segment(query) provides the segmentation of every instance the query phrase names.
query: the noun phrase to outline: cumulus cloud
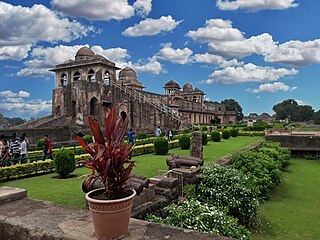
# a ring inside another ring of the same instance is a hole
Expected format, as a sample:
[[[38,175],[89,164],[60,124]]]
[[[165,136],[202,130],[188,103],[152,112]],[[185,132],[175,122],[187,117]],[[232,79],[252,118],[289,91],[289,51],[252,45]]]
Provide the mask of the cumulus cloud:
[[[138,0],[133,4],[133,8],[134,7],[137,14],[143,17],[147,16],[151,11],[152,7],[152,0]]]
[[[20,90],[19,92],[13,92],[10,90],[6,90],[4,91],[0,91],[0,98],[17,98],[15,97],[22,98],[28,98],[30,95],[30,93],[25,91]]]
[[[291,87],[281,82],[276,82],[272,83],[268,83],[259,85],[260,86],[256,89],[248,89],[248,91],[253,93],[268,92],[274,93],[280,91],[288,92],[289,91],[293,91],[299,89],[296,87]]]
[[[160,62],[158,62],[156,57],[150,57],[152,58],[148,58],[148,62],[144,64],[138,64],[132,65],[132,68],[139,72],[146,72],[154,74],[159,74],[165,71],[162,66]]]
[[[231,1],[227,0],[217,0],[216,4],[219,9],[224,10],[233,10],[242,9],[255,12],[257,11],[269,9],[272,10],[279,10],[291,8],[299,6],[300,5],[294,1],[296,0],[235,0]]]
[[[185,64],[189,62],[190,61],[189,57],[193,54],[193,51],[186,47],[183,49],[173,49],[171,46],[171,44],[165,44],[164,46],[159,52],[156,56],[159,58],[163,59],[168,60],[174,63]]]
[[[161,18],[157,19],[148,18],[139,22],[139,23],[134,25],[134,26],[129,27],[122,32],[122,35],[129,37],[149,36],[153,36],[161,33],[162,32],[167,32],[172,30],[176,28],[182,21],[177,21],[173,19],[170,15],[166,16],[162,16]]]
[[[72,21],[59,15],[46,7],[42,5],[33,5],[30,9],[29,7],[15,6],[4,2],[0,2],[0,60],[11,59],[17,60],[25,58],[31,46],[39,41],[54,42],[60,41],[69,42],[86,35],[95,29],[91,26],[85,26],[74,20]]]
[[[207,80],[202,83],[211,84],[217,82],[224,84],[232,84],[250,82],[266,82],[275,81],[286,76],[294,75],[298,73],[298,71],[294,69],[277,68],[269,67],[257,66],[251,63],[236,67],[234,66],[230,66],[223,69],[217,70],[210,75],[208,80]]]
[[[207,43],[215,41],[236,41],[243,40],[243,34],[237,29],[232,27],[232,22],[228,20],[218,19],[211,19],[206,21],[206,26],[204,27],[198,28],[196,31],[192,30],[187,33],[187,36],[191,37],[194,40],[201,42]]]
[[[108,59],[113,62],[120,63],[118,62],[122,62],[125,60],[130,57],[127,50],[119,47],[115,48],[104,49],[100,46],[93,46],[92,49],[96,54],[99,54],[106,57]]]

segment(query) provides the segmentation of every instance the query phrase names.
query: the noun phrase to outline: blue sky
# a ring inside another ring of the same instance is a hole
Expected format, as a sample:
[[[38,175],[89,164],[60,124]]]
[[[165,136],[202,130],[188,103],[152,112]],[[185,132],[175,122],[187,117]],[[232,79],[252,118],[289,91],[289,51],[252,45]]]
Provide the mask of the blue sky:
[[[312,105],[316,112],[320,107],[320,103],[318,95],[320,70],[320,43],[319,18],[320,0],[203,0],[199,1],[189,0],[69,0],[33,1],[15,0],[0,2],[0,112],[6,116],[27,118],[44,116],[51,113],[51,98],[55,75],[47,70],[69,59],[73,59],[77,50],[85,45],[114,62],[120,67],[130,66],[137,71],[138,77],[148,91],[163,93],[163,87],[166,82],[172,79],[182,86],[188,82],[201,89],[206,93],[207,100],[220,101],[229,98],[237,100],[242,107],[245,115],[255,112],[260,114],[264,112],[273,113],[272,106],[288,98],[296,99],[300,104]]]

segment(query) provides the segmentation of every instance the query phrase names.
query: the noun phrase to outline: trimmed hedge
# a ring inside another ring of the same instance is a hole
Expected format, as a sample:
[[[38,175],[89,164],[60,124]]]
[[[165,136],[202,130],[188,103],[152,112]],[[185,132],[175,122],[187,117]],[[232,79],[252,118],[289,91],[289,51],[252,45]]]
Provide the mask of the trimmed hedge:
[[[179,138],[179,144],[182,150],[183,149],[185,150],[190,148],[191,143],[190,136],[186,134],[182,135]]]
[[[148,138],[147,134],[144,132],[139,132],[137,138],[138,139],[144,139]]]
[[[233,137],[237,137],[239,133],[239,131],[237,129],[233,128],[230,130],[230,135]]]
[[[207,132],[202,132],[202,145],[207,145],[208,141],[208,137]]]
[[[229,139],[231,135],[229,130],[224,130],[223,129],[222,134],[223,139]]]
[[[244,132],[242,131],[238,133],[238,136],[265,136],[265,132]]]
[[[37,143],[37,147],[42,148],[44,146],[45,142],[46,141],[42,138],[40,139],[39,139]]]
[[[82,137],[83,139],[86,143],[87,144],[89,144],[93,142],[93,139],[91,135],[85,135]]]
[[[190,130],[188,128],[184,128],[183,130],[183,134],[190,133]]]
[[[166,138],[163,138],[161,137],[154,140],[154,146],[155,154],[158,155],[163,155],[167,154],[169,149],[168,144],[168,142]]]
[[[212,131],[211,134],[211,140],[215,142],[220,142],[221,138],[220,132],[216,131]]]
[[[71,173],[75,170],[75,157],[74,153],[70,150],[68,149],[62,148],[58,150],[56,150],[54,156],[55,170],[60,176],[64,177]]]

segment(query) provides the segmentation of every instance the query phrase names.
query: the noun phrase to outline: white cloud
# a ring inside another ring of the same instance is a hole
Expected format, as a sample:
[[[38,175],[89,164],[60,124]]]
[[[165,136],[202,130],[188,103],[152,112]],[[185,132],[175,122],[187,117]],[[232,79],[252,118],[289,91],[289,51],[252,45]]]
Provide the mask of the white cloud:
[[[30,93],[25,91],[20,90],[18,93],[14,92],[13,92],[10,90],[6,90],[4,91],[0,91],[0,98],[8,98],[6,99],[13,98],[17,98],[15,97],[24,98],[28,98],[30,95]]]
[[[216,64],[220,64],[226,60],[222,57],[217,55],[206,53],[202,54],[195,54],[193,57],[194,61],[200,63]]]
[[[158,62],[156,57],[150,57],[152,58],[148,58],[148,62],[144,64],[136,64],[132,66],[136,71],[152,73],[153,74],[159,74],[165,71],[163,69],[161,64]]]
[[[91,49],[97,54],[103,55],[104,56],[109,60],[116,63],[121,62],[122,62],[128,58],[130,57],[127,50],[119,47],[115,48],[104,49],[100,46],[93,46]]]
[[[289,70],[284,68],[278,68],[257,66],[251,63],[236,67],[234,66],[230,66],[223,69],[217,70],[210,75],[208,80],[203,82],[207,84],[211,84],[215,82],[219,82],[223,84],[233,84],[249,82],[264,82],[275,81],[286,76],[294,75],[298,73],[298,71],[294,69]]]
[[[60,41],[69,42],[86,35],[95,29],[91,26],[85,26],[75,20],[71,21],[58,15],[43,5],[33,5],[30,9],[29,7],[15,6],[4,2],[0,2],[0,60],[9,59],[19,60],[25,58],[31,46],[39,41],[54,42]]]
[[[291,87],[281,82],[276,82],[272,83],[268,83],[259,85],[260,86],[256,89],[248,89],[248,91],[253,93],[268,92],[274,93],[280,91],[288,92],[289,91],[293,91],[299,89],[296,87]]]
[[[172,30],[176,28],[182,21],[177,21],[173,19],[170,15],[166,16],[162,16],[162,17],[158,19],[154,19],[148,18],[139,22],[139,23],[134,25],[134,26],[129,27],[122,32],[122,35],[129,37],[148,36],[153,36],[161,33],[162,32],[167,32]]]
[[[217,0],[216,6],[222,10],[231,10],[244,9],[249,11],[253,11],[253,12],[267,9],[274,10],[279,10],[291,8],[296,7],[300,4],[296,3],[295,4],[295,0],[235,0],[231,1],[227,0]]]
[[[133,4],[133,8],[134,7],[137,14],[143,17],[147,16],[151,11],[152,7],[152,0],[138,0]]]
[[[189,57],[193,54],[193,51],[188,48],[185,47],[184,49],[173,49],[171,46],[171,44],[165,44],[164,46],[159,52],[156,56],[159,58],[168,60],[175,63],[184,64],[188,63],[190,61]]]
[[[298,104],[299,105],[304,105],[306,104],[302,101],[304,100],[299,100],[295,99],[295,100]]]
[[[204,27],[199,28],[195,31],[189,31],[186,35],[192,38],[192,39],[200,42],[204,42],[206,43],[216,41],[236,41],[243,40],[243,34],[237,29],[232,27],[232,22],[228,20],[218,19],[211,19],[206,21],[206,26]]]

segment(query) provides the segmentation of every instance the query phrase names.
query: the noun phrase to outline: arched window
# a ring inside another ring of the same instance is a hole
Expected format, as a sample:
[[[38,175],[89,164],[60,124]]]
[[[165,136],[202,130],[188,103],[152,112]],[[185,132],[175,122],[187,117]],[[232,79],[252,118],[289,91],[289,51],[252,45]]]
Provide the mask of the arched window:
[[[193,96],[192,100],[193,102],[197,102],[197,97],[195,96]]]
[[[61,115],[61,111],[60,106],[59,104],[56,108],[56,116],[60,116]]]
[[[80,80],[80,74],[77,70],[77,72],[75,72],[73,76],[73,80],[76,81]]]
[[[108,71],[106,71],[104,75],[104,84],[106,85],[110,85],[110,75]]]
[[[124,122],[127,116],[127,113],[124,111],[123,110],[120,114],[121,117]]]
[[[188,97],[186,96],[185,95],[184,100],[188,100]]]
[[[97,81],[95,79],[95,73],[91,68],[88,73],[88,81],[93,82]]]
[[[66,74],[64,72],[62,75],[61,73],[60,80],[60,87],[64,87],[67,86],[68,82],[68,79]]]
[[[72,110],[71,108],[72,113],[72,117],[75,117],[76,115],[76,101],[73,100],[72,103]]]
[[[98,102],[97,98],[93,97],[90,101],[90,115],[98,115]]]

